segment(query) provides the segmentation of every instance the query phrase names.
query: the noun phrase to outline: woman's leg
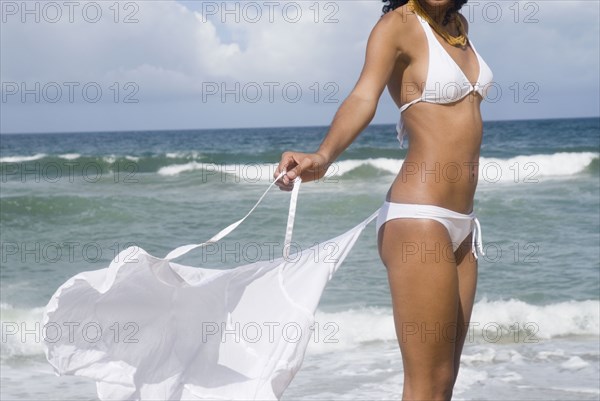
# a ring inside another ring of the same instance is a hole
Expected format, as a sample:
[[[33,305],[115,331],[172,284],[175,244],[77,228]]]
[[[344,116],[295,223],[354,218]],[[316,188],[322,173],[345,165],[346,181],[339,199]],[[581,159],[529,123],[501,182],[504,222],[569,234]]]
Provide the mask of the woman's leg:
[[[471,239],[472,234],[469,234],[455,253],[455,259],[457,263],[457,267],[459,284],[459,300],[457,322],[458,331],[455,349],[455,360],[454,364],[455,368],[455,381],[458,374],[463,346],[467,335],[475,296],[477,283],[478,271],[478,263],[471,250]]]
[[[404,372],[403,400],[450,400],[456,375],[456,339],[460,300],[459,275],[448,231],[440,222],[428,219],[401,218],[388,221],[380,230],[378,242],[380,256],[387,269],[391,293],[395,326],[403,360]]]

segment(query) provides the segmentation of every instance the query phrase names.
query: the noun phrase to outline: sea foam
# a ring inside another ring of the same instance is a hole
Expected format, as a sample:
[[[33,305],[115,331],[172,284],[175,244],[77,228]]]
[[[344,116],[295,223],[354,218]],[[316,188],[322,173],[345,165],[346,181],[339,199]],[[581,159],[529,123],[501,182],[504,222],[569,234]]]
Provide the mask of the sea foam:
[[[499,158],[481,157],[479,165],[479,183],[484,184],[501,182],[505,183],[518,182],[538,182],[551,178],[565,178],[582,173],[599,157],[599,153],[587,152],[562,152],[546,155],[522,155],[504,159]],[[200,170],[214,174],[232,174],[247,182],[251,182],[271,180],[277,164],[271,163],[245,163],[235,164],[201,163],[194,161],[188,163],[178,164],[171,164],[160,168],[157,174],[165,176],[172,176]],[[380,158],[370,158],[366,159],[358,159],[338,160],[330,166],[325,176],[325,180],[337,177],[363,179],[360,171],[366,168],[372,169],[383,174],[397,174],[404,163],[404,159]],[[444,165],[440,163],[436,166],[423,166],[416,163],[411,169],[409,175],[430,177],[437,173],[441,177],[447,177],[455,179],[459,173],[455,164]]]
[[[600,333],[600,301],[594,300],[560,302],[546,305],[533,305],[517,299],[491,301],[483,299],[475,303],[466,342],[479,343],[534,343],[561,337],[593,336],[598,337]],[[313,335],[312,352],[327,352],[335,350],[348,349],[364,344],[385,341],[397,341],[391,307],[367,307],[333,312],[317,311]],[[2,356],[29,355],[42,352],[40,336],[34,335],[35,329],[42,330],[41,323],[42,307],[30,308],[18,308],[8,304],[0,303],[2,330]],[[480,355],[484,359],[510,359],[516,363],[517,355]],[[407,327],[404,334],[408,336],[421,335],[420,326]],[[542,353],[538,355],[539,359],[547,360],[565,355],[557,351],[555,354]],[[574,367],[576,361],[572,361],[564,367]],[[445,328],[441,328],[440,332],[443,337]]]

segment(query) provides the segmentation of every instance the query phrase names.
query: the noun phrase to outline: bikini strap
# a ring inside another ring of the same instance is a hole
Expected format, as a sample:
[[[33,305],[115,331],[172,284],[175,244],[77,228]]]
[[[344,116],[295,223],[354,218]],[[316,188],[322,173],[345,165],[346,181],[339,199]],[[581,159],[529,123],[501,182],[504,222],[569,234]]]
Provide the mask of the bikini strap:
[[[269,186],[248,213],[242,218],[223,229],[207,241],[202,243],[184,245],[176,248],[166,255],[165,260],[171,260],[182,256],[195,249],[218,241],[225,237],[238,227],[256,208],[262,201],[268,192],[275,184],[281,178],[286,174],[285,169]],[[297,177],[294,182],[294,186],[292,192],[290,202],[290,206],[284,242],[284,253],[286,249],[289,251],[292,235],[296,209],[296,205],[301,179]]]
[[[231,224],[219,232],[207,241],[199,244],[190,244],[178,247],[167,254],[164,260],[171,260],[180,257],[194,249],[216,242],[225,237],[239,226],[256,208],[262,201],[268,192],[275,184],[279,180],[286,174],[285,169],[269,186],[255,204],[245,216],[239,220]],[[283,255],[286,260],[289,256],[290,251],[297,204],[298,194],[301,182],[301,177],[296,177],[291,194],[288,217],[283,248]],[[372,213],[372,214],[342,235],[346,235],[350,233],[359,233],[372,221],[379,215],[380,207]]]
[[[299,175],[294,181],[294,185],[292,191],[289,208],[288,219],[287,223],[283,249],[283,254],[284,258],[288,259],[290,249],[293,229],[296,211],[296,207],[299,188],[301,183],[301,179]],[[285,174],[285,170],[284,172],[281,174]]]

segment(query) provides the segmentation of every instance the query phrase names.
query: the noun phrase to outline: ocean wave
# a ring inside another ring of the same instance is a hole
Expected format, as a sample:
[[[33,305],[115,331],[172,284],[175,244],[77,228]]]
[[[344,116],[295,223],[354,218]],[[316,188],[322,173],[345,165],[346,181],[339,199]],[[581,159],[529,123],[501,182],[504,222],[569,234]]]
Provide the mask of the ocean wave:
[[[174,164],[159,168],[157,174],[164,176],[174,176],[188,172],[199,171],[209,179],[212,176],[217,179],[224,175],[233,175],[239,178],[241,182],[259,182],[272,180],[277,164],[271,163],[255,163],[233,164],[206,163],[202,162],[192,161],[184,164]]]
[[[17,155],[13,156],[0,157],[0,163],[18,163],[22,162],[33,161],[42,159],[48,155],[41,153],[39,153],[32,156],[21,156]]]
[[[518,300],[490,301],[482,298],[474,307],[466,341],[474,343],[532,343],[564,337],[600,336],[600,301],[595,300],[562,302],[548,305],[534,305]],[[314,341],[318,344],[313,351],[331,351],[335,349],[350,349],[364,343],[380,341],[397,341],[391,308],[365,308],[361,309],[329,313],[319,311],[316,316],[317,326],[321,331],[321,341]],[[402,332],[407,336],[420,336],[422,328],[419,324],[407,322]],[[430,337],[447,335],[449,328],[426,327],[423,334]],[[323,341],[328,334],[334,341]]]
[[[539,339],[548,339],[569,336],[600,336],[600,301],[596,300],[576,301],[568,301],[540,306],[513,299],[502,301],[490,301],[483,299],[474,306],[472,321],[481,323],[482,327],[486,324],[492,324],[514,332],[516,328],[525,328],[530,332],[529,337]],[[520,326],[513,325],[520,322]]]
[[[522,155],[504,159],[499,158],[481,157],[479,165],[479,182],[483,184],[501,182],[536,182],[544,178],[573,176],[584,172],[597,174],[599,154],[591,152],[561,152],[553,154]],[[397,174],[404,163],[403,159],[379,158],[360,160],[344,160],[334,163],[327,175],[338,176],[345,178],[361,178],[366,175],[374,175],[378,172]],[[436,173],[441,178],[446,177],[450,179],[456,179],[458,172],[457,165],[441,165],[435,166],[427,166],[426,170],[419,165],[413,166],[409,174],[418,176],[431,177]],[[369,174],[369,169],[376,171]]]
[[[106,175],[110,173],[124,175],[131,177],[139,173],[157,173],[161,168],[173,164],[174,161],[187,162],[187,157],[178,160],[162,156],[135,156],[131,155],[119,156],[114,154],[101,156],[85,155],[73,153],[54,155],[39,154],[32,156],[14,156],[0,158],[0,172],[3,180],[18,180],[25,181],[34,179],[56,181],[56,178],[92,175]]]
[[[77,153],[70,153],[66,154],[62,154],[57,157],[59,157],[63,159],[69,160],[73,160],[77,159],[82,156],[81,155]]]
[[[219,166],[208,163],[201,163],[194,161],[189,163],[181,164],[174,164],[162,167],[157,171],[158,174],[164,176],[175,176],[185,172],[198,171],[196,170],[209,171],[214,171]],[[215,166],[214,170],[211,166]]]
[[[480,177],[482,177],[484,182],[535,182],[541,177],[563,177],[576,175],[588,171],[592,164],[598,162],[599,153],[589,152],[560,152],[552,154],[522,155],[506,159],[481,157],[480,160]]]
[[[598,161],[599,153],[585,152],[579,153],[557,153],[546,155],[517,156],[507,159],[481,157],[479,165],[479,175],[482,183],[509,182],[537,182],[542,177],[563,177],[588,172]],[[160,168],[157,174],[171,176],[194,171],[200,171],[211,173],[232,174],[249,181],[262,180],[268,180],[272,178],[276,167],[275,163],[257,163],[235,164],[201,163],[195,161],[182,164],[174,164]],[[405,160],[400,159],[377,158],[359,159],[343,160],[333,163],[327,172],[326,177],[355,178],[365,178],[385,174],[397,174]],[[423,175],[427,178],[437,173],[440,177],[448,176],[453,179],[457,173],[456,165],[444,166],[440,165],[421,170],[419,166],[414,166],[412,174]]]
[[[475,304],[466,342],[479,344],[534,343],[560,338],[596,337],[600,336],[600,301],[594,300],[561,302],[547,305],[534,305],[518,300],[490,301],[483,299]],[[355,348],[369,343],[397,341],[391,308],[377,307],[367,307],[336,312],[317,311],[314,327],[313,338],[309,350],[313,353],[329,352]],[[21,356],[33,356],[43,353],[43,336],[42,317],[43,307],[25,309],[2,303],[0,307],[1,311],[2,341],[0,345],[2,358]],[[507,354],[500,351],[487,349],[470,357],[465,357],[465,364],[508,359],[518,364],[521,356],[511,351]],[[536,359],[545,360],[564,359],[564,369],[578,369],[584,365],[581,361],[567,358],[570,356],[560,352],[550,353],[544,351],[537,354]],[[407,323],[403,334],[407,336],[421,335],[419,325]],[[444,336],[448,329],[427,327],[426,336]],[[67,335],[69,328],[64,328]]]
[[[271,181],[277,164],[273,162],[257,162],[239,163],[211,161],[203,161],[206,157],[194,151],[189,152],[171,152],[160,155],[142,156],[124,155],[85,156],[76,153],[55,155],[38,154],[31,156],[9,156],[0,158],[0,163],[24,164],[20,169],[16,166],[4,166],[4,174],[7,178],[19,176],[19,171],[35,171],[36,168],[43,172],[46,165],[53,171],[63,163],[65,170],[87,168],[92,163],[107,171],[129,171],[133,173],[156,173],[161,176],[176,176],[186,173],[197,173],[210,175],[229,174],[237,176],[241,182]],[[554,178],[564,179],[584,173],[599,175],[599,154],[592,152],[559,152],[551,154],[521,155],[508,158],[481,157],[479,165],[479,182],[485,185],[487,183],[536,182]],[[404,163],[404,159],[386,158],[375,158],[339,160],[333,163],[326,174],[326,178],[357,179],[373,178],[383,175],[396,175]],[[441,178],[456,179],[462,167],[454,164],[422,167],[416,163],[407,174],[428,177],[436,174]]]
[[[169,152],[165,154],[166,158],[171,159],[195,159],[193,160],[200,159],[202,156],[196,151],[190,151],[186,152]]]
[[[240,178],[244,181],[248,182],[265,181],[272,180],[274,171],[277,167],[277,163],[246,163],[234,164],[206,163],[194,161],[182,164],[173,164],[163,167],[158,170],[158,175],[169,176],[175,176],[184,173],[200,171],[206,174],[230,174]],[[325,178],[339,177],[358,178],[357,175],[362,177],[370,175],[364,171],[369,169],[372,174],[379,175],[381,174],[396,173],[402,165],[403,159],[393,159],[377,158],[379,159],[349,160],[345,160],[334,162],[327,172]]]
[[[513,182],[537,182],[547,178],[555,177],[560,178],[568,177],[583,173],[596,173],[599,154],[591,152],[569,153],[564,152],[547,155],[524,155],[505,159],[480,157],[479,173],[480,183]],[[182,164],[173,164],[159,168],[158,175],[174,176],[184,173],[199,171],[212,174],[232,174],[247,182],[265,181],[272,179],[276,164],[270,163],[225,164],[213,163],[202,163],[194,161]],[[370,178],[390,174],[397,174],[404,163],[404,159],[380,158],[341,160],[333,163],[326,174],[325,178],[359,179]],[[439,165],[438,169],[427,167],[427,171],[420,171],[419,166],[415,166],[412,173],[416,175],[423,174],[428,177],[437,172],[442,177],[447,176],[454,179],[457,173],[456,165],[445,166]]]
[[[0,360],[12,357],[21,357],[36,356],[44,353],[44,349],[42,339],[42,328],[41,324],[42,320],[43,307],[27,309],[17,308],[5,303],[0,303],[0,320],[2,341],[0,344]]]

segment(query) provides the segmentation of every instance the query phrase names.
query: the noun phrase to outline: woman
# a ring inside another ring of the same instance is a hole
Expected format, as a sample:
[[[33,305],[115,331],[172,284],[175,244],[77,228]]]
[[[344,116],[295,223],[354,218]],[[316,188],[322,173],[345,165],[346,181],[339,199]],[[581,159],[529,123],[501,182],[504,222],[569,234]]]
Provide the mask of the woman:
[[[483,131],[479,105],[492,78],[491,71],[467,38],[467,20],[457,12],[467,0],[402,0],[388,2],[384,8],[384,14],[373,29],[368,42],[364,68],[354,89],[338,110],[328,133],[315,153],[284,152],[274,176],[286,169],[286,174],[278,184],[282,190],[290,190],[297,175],[305,182],[322,178],[327,169],[371,121],[385,85],[400,110],[401,118],[397,128],[400,141],[408,135],[410,144],[404,163],[389,191],[377,220],[379,254],[387,270],[392,299],[395,326],[403,360],[404,372],[403,400],[447,400],[451,398],[476,291],[477,267],[474,233],[481,230],[473,212],[473,203],[478,177],[478,163]]]

